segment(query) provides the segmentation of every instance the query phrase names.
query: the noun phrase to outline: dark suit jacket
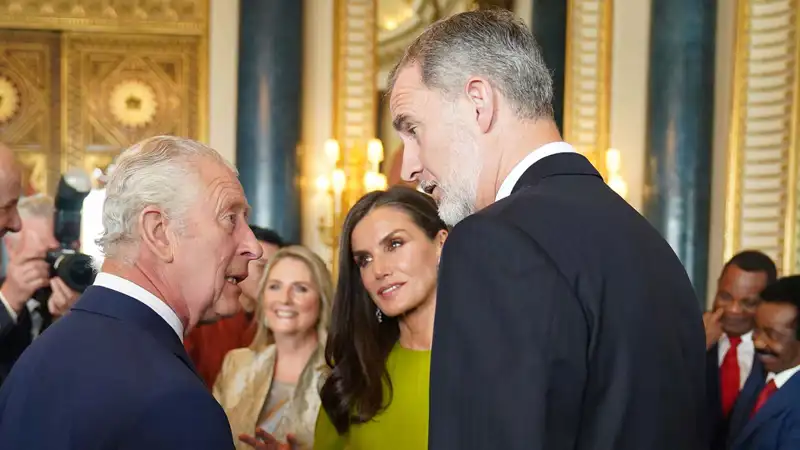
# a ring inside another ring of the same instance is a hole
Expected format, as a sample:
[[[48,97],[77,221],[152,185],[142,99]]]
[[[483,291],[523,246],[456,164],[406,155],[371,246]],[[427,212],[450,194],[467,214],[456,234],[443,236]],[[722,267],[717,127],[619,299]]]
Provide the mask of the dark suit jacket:
[[[585,157],[574,153],[548,156],[527,169],[510,195],[455,225],[446,242],[441,259],[431,364],[429,448],[437,450],[501,449],[552,450],[691,450],[707,448],[705,417],[705,339],[700,305],[681,262],[661,235],[607,185]]]
[[[759,358],[754,354],[752,369],[749,376],[744,385],[728,418],[723,416],[721,404],[721,390],[719,374],[719,365],[718,346],[714,345],[706,354],[707,399],[707,406],[709,414],[709,435],[711,439],[710,450],[723,450],[728,449],[735,438],[744,426],[760,391],[764,384],[766,374]]]
[[[0,385],[2,385],[14,364],[24,351],[31,344],[32,338],[32,330],[33,324],[31,314],[27,307],[23,308],[19,314],[16,321],[13,320],[4,306],[0,303]],[[42,298],[36,297],[42,305],[39,309],[42,321],[40,333],[44,331],[52,322],[52,317],[47,309],[46,301],[50,294],[49,290],[46,297]],[[4,279],[0,277],[0,286],[2,286]]]
[[[0,443],[14,443],[10,448],[59,450],[144,449],[177,449],[210,450],[233,449],[233,441],[226,415],[211,395],[194,369],[177,335],[163,319],[141,302],[104,287],[93,286],[87,290],[68,314],[55,323],[25,351],[0,390]]]
[[[760,390],[754,391],[755,395],[748,397],[753,399],[751,407],[746,411],[742,410],[742,415],[746,423],[743,427],[731,446],[732,450],[793,450],[800,449],[800,374],[794,374],[778,391],[774,393],[755,415],[749,418],[751,411]],[[764,385],[763,379],[760,386]]]

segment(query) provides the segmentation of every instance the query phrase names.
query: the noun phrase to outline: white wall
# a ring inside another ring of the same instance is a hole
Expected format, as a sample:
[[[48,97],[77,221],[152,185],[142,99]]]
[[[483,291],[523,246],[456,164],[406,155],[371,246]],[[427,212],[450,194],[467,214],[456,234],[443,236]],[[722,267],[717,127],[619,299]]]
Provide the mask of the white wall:
[[[330,249],[322,243],[317,227],[321,215],[330,214],[330,207],[325,196],[317,191],[315,185],[316,178],[330,170],[323,150],[324,142],[333,136],[334,92],[334,22],[334,0],[302,0],[304,4],[303,31],[302,123],[300,148],[301,152],[300,161],[303,175],[300,180],[302,203],[302,243],[326,259],[330,258]]]
[[[715,74],[715,100],[714,137],[712,163],[712,181],[709,248],[709,272],[706,301],[710,304],[716,291],[716,283],[724,262],[724,223],[726,192],[726,180],[728,144],[731,120],[733,85],[733,75],[735,48],[736,14],[736,2],[718,2],[717,11]]]
[[[648,70],[651,0],[615,0],[613,7],[612,75],[610,125],[610,146],[619,150],[622,158],[621,174],[628,185],[627,201],[641,212],[644,183],[646,126],[648,87]]]
[[[236,144],[237,94],[238,60],[239,9],[240,0],[211,0],[210,7],[209,40],[208,48],[209,52],[209,115],[208,144],[218,151],[231,162],[235,164]]]

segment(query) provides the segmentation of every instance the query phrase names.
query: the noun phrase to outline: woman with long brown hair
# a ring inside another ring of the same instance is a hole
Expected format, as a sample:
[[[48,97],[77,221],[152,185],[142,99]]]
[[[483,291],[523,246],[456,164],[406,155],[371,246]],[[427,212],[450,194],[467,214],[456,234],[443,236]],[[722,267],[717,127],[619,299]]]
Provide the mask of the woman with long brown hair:
[[[321,390],[322,407],[315,434],[315,449],[427,449],[428,403],[428,382],[436,296],[438,261],[447,233],[447,227],[438,216],[435,203],[430,197],[406,187],[395,187],[386,191],[367,194],[352,208],[345,221],[341,243],[340,270],[325,358],[332,369]]]
[[[428,196],[408,187],[393,187],[388,190],[369,193],[356,203],[346,217],[341,236],[338,280],[325,354],[330,370],[320,391],[322,407],[316,424],[314,449],[324,450],[401,449],[427,449],[428,413],[428,385],[437,283],[438,260],[448,232],[446,224],[438,217],[436,203]],[[246,441],[258,449],[290,449],[292,445],[279,443],[275,437],[259,430],[260,443],[250,438]]]

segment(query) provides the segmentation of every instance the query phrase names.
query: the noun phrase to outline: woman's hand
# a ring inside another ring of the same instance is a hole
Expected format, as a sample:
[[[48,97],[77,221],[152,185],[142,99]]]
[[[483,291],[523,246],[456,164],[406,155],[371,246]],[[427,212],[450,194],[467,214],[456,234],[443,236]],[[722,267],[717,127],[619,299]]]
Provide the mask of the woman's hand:
[[[249,445],[257,450],[294,450],[298,448],[298,443],[294,435],[290,434],[287,435],[287,442],[284,443],[280,442],[274,437],[261,428],[257,428],[255,436],[245,434],[239,435],[239,440]]]

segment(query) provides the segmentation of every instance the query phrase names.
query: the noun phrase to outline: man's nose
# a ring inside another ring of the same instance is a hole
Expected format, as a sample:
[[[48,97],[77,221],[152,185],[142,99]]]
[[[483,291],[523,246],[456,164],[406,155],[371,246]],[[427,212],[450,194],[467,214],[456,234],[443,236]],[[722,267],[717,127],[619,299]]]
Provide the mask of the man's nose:
[[[257,240],[254,234],[248,225],[248,227],[246,227],[244,239],[241,246],[241,250],[240,254],[247,257],[248,260],[256,260],[260,258],[263,254],[263,249]]]
[[[734,301],[728,307],[726,312],[734,314],[741,314],[742,312],[742,308],[739,302],[738,301]]]
[[[419,150],[417,145],[406,143],[402,151],[402,160],[401,177],[404,181],[411,182],[417,181],[423,169],[419,156]]]
[[[20,219],[19,212],[15,206],[9,213],[8,218],[8,224],[6,227],[9,231],[14,232],[19,232],[22,227],[21,217]]]

